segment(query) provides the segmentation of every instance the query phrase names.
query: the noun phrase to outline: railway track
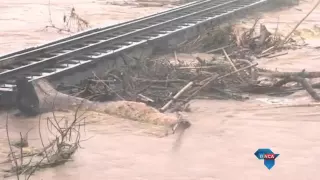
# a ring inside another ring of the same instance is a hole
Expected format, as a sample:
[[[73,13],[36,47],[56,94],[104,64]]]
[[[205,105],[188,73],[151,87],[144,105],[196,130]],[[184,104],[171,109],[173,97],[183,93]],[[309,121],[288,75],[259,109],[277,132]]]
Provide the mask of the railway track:
[[[12,53],[0,57],[0,91],[12,91],[16,79],[20,77],[26,77],[31,81],[42,78],[53,76],[67,72],[71,74],[92,65],[96,65],[100,62],[123,51],[169,36],[175,33],[180,32],[192,27],[224,18],[238,12],[244,12],[269,1],[267,0],[204,0],[192,3],[164,12],[153,15],[147,17],[108,27],[94,29],[63,39],[40,46],[24,50],[17,53]]]
[[[195,1],[193,2],[187,3],[183,5],[179,6],[176,7],[176,8],[166,11],[157,13],[147,16],[133,20],[113,25],[110,26],[110,25],[107,26],[91,28],[81,32],[73,34],[67,37],[63,37],[57,40],[56,40],[39,45],[32,47],[27,48],[22,50],[12,52],[5,54],[0,54],[0,60],[3,59],[10,57],[16,56],[16,55],[25,53],[31,51],[42,49],[48,46],[66,41],[82,36],[97,32],[106,30],[107,29],[113,28],[117,26],[122,26],[126,24],[130,24],[146,19],[152,18],[154,17],[163,15],[165,13],[174,12],[180,9],[185,8],[189,6],[191,6],[199,2]]]

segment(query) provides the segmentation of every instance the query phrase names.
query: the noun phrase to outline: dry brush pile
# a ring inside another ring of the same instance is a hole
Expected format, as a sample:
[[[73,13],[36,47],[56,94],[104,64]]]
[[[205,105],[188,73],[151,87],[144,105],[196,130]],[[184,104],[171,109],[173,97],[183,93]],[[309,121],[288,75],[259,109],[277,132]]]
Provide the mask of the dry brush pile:
[[[287,53],[283,50],[302,48],[304,44],[290,37],[295,30],[312,11],[312,9],[292,30],[289,34],[285,36],[278,33],[278,28],[272,34],[265,25],[259,23],[259,19],[256,20],[252,27],[247,29],[239,26],[229,25],[211,29],[208,30],[194,39],[180,44],[178,48],[172,49],[174,58],[174,62],[167,56],[160,56],[147,59],[134,59],[137,63],[133,66],[128,63],[123,67],[115,67],[107,72],[103,76],[99,77],[93,74],[93,78],[88,79],[76,87],[68,87],[62,84],[58,89],[73,95],[93,100],[104,101],[119,99],[133,101],[141,101],[158,108],[161,111],[175,111],[188,110],[188,104],[191,99],[203,97],[210,98],[246,100],[248,93],[256,93],[274,95],[287,95],[302,89],[306,89],[315,100],[320,100],[319,96],[313,88],[318,88],[319,84],[310,84],[308,79],[320,77],[320,72],[289,72],[283,73],[257,68],[259,58],[269,58],[283,55]],[[214,54],[213,58],[207,59],[196,58],[197,63],[189,64],[179,58],[178,52],[202,52]],[[284,86],[290,82],[296,82],[296,86]],[[262,81],[263,77],[268,77],[268,82]]]

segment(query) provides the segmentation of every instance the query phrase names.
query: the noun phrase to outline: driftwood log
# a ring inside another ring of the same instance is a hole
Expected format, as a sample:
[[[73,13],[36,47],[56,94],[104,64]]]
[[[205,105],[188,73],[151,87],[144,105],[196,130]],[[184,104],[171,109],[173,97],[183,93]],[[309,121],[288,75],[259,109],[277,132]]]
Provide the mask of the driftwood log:
[[[119,101],[102,103],[100,102],[95,102],[61,93],[54,89],[48,81],[42,79],[28,83],[26,79],[17,81],[17,90],[19,95],[18,106],[17,106],[21,113],[28,115],[35,115],[48,112],[57,111],[75,110],[78,109],[84,111],[93,111],[112,115],[133,120],[135,121],[146,122],[153,124],[163,125],[173,127],[180,124],[184,127],[185,121],[175,116],[159,112],[157,109],[148,106],[144,103],[127,101]],[[28,111],[31,110],[31,113]]]
[[[278,88],[290,82],[294,82],[292,81],[299,83],[310,95],[314,100],[319,101],[320,101],[320,97],[317,93],[313,88],[313,85],[312,85],[308,82],[306,78],[319,78],[320,76],[320,72],[307,72],[304,70],[300,71],[302,72],[269,72],[265,73],[263,72],[258,74],[261,75],[276,78],[281,78],[281,80],[280,80],[273,85],[274,87]]]
[[[264,76],[266,76],[276,78],[288,78],[292,76],[297,76],[305,78],[319,78],[320,76],[320,72],[307,72],[303,70],[302,72],[259,72],[259,75]]]

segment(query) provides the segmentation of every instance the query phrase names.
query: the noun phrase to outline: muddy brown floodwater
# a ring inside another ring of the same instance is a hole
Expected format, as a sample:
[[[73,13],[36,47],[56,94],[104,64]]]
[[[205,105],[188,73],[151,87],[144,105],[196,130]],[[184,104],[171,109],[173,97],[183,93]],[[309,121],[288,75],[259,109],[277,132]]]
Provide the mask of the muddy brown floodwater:
[[[90,138],[82,143],[82,148],[75,155],[73,160],[62,166],[43,170],[35,174],[31,179],[62,180],[73,179],[158,180],[219,180],[250,179],[268,180],[272,179],[305,180],[315,180],[320,178],[320,174],[316,171],[320,168],[320,106],[302,107],[277,107],[273,104],[304,104],[312,102],[306,92],[302,91],[285,98],[274,98],[262,96],[253,97],[247,102],[195,100],[191,105],[192,112],[183,115],[194,124],[185,134],[180,149],[176,151],[171,150],[177,137],[171,136],[162,139],[151,134],[159,131],[156,127],[109,116],[104,114],[90,113],[87,120],[86,133],[83,133],[83,138]],[[306,48],[295,51],[290,51],[288,55],[262,60],[259,65],[271,69],[279,68],[283,70],[300,70],[304,67],[308,70],[318,70],[320,66],[320,51]],[[0,19],[0,24],[10,24],[10,26],[0,26],[1,30],[9,27],[13,28],[1,36],[2,46],[11,47],[14,51],[22,41],[25,44],[37,42],[37,36],[42,41],[46,36],[49,40],[53,32],[39,36],[33,30],[23,31],[30,26],[18,14],[15,20],[6,20]],[[267,13],[262,20],[267,27],[274,26],[280,17],[279,29],[289,30],[308,11],[315,2],[307,1],[296,7],[276,13]],[[36,128],[30,132],[30,144],[34,145],[39,144],[37,129],[38,119],[20,119],[10,114],[9,125],[11,139],[17,138],[20,132],[26,132],[32,127]],[[313,42],[313,46],[319,44],[317,26],[320,22],[319,7],[305,22],[298,30],[301,36],[305,36],[305,31],[309,42]],[[263,161],[257,160],[253,153],[259,148],[271,148],[274,152],[280,154],[273,169],[269,170],[263,165]],[[2,113],[0,124],[0,159],[4,159],[8,152],[6,140],[5,122],[6,114]],[[0,1],[1,14],[23,13],[17,9],[12,11],[12,1]],[[37,3],[36,0],[26,3],[16,1],[15,6],[27,7]],[[90,11],[93,15],[101,6],[92,6]],[[44,22],[38,26],[35,19],[31,27],[43,27]],[[90,3],[83,0],[82,6],[90,7]],[[15,27],[16,20],[25,24]],[[18,36],[10,31],[19,32],[22,36]],[[62,116],[69,113],[60,113],[57,115]],[[33,15],[40,19],[39,15]]]
[[[276,108],[254,101],[244,103],[232,101],[197,101],[192,104],[193,113],[185,114],[194,125],[185,134],[179,151],[172,150],[176,137],[158,138],[144,132],[148,126],[99,114],[91,115],[88,122],[94,121],[94,124],[87,125],[85,135],[89,140],[82,142],[83,149],[79,150],[75,155],[74,160],[60,167],[49,169],[36,173],[32,179],[57,179],[61,180],[74,179],[140,179],[147,180],[151,179],[160,180],[166,179],[170,180],[183,179],[187,180],[232,179],[238,178],[243,179],[280,179],[284,178],[293,179],[318,179],[317,171],[320,166],[319,158],[320,152],[319,121],[320,107],[296,108]],[[276,153],[281,154],[276,161],[276,166],[270,171],[252,154],[259,148],[271,148]],[[12,138],[17,137],[15,134],[20,131],[25,132],[27,128],[36,126],[38,120],[26,119],[28,120],[10,118],[10,130]],[[30,139],[34,139],[30,143],[37,142],[37,131],[31,131]],[[1,149],[4,153],[7,149],[5,140],[1,139]],[[6,138],[4,128],[1,129],[1,137]],[[1,122],[2,127],[5,123]]]

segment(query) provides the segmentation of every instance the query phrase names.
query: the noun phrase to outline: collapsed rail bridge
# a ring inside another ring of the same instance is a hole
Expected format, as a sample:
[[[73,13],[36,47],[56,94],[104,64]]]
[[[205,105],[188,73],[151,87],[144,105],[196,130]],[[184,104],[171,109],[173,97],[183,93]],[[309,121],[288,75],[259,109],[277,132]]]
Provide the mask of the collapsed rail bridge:
[[[92,75],[92,70],[98,74],[103,73],[112,64],[117,63],[117,58],[121,53],[131,51],[137,48],[149,48],[155,46],[161,42],[166,42],[166,46],[171,43],[176,44],[189,38],[196,35],[203,27],[216,25],[230,18],[241,15],[245,15],[249,11],[261,7],[269,0],[203,0],[186,4],[173,9],[138,19],[106,27],[91,29],[62,39],[38,46],[0,56],[0,104],[10,104],[13,100],[16,84],[16,80],[22,77],[26,77],[30,82],[38,79],[45,78],[54,83],[64,82],[70,84],[76,84]]]

